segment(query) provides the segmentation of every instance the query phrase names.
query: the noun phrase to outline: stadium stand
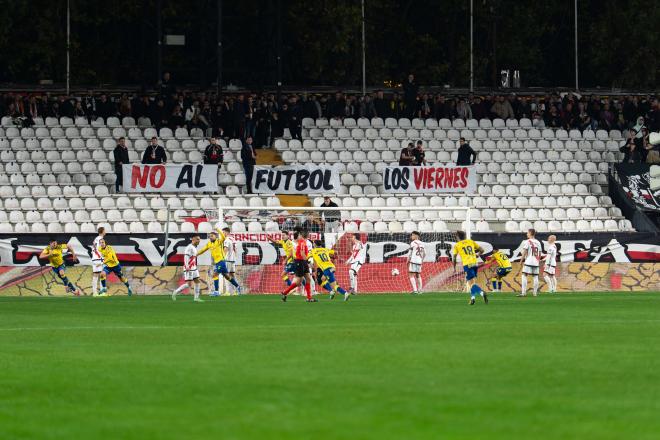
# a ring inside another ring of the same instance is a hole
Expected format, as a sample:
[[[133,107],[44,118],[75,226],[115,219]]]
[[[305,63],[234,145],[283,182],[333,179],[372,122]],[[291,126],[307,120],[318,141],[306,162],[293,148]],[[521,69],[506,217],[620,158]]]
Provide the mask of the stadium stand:
[[[340,206],[352,208],[345,216],[364,222],[366,230],[380,222],[408,222],[409,226],[444,231],[454,222],[463,221],[464,211],[428,212],[421,218],[412,218],[407,211],[383,212],[383,219],[368,218],[359,207],[432,206],[473,206],[473,230],[517,232],[533,226],[540,231],[600,231],[633,230],[630,223],[607,195],[607,164],[621,159],[619,145],[628,133],[617,130],[586,130],[537,127],[530,119],[490,120],[379,118],[305,118],[302,122],[302,141],[285,136],[274,141],[273,145],[285,163],[327,163],[338,167],[342,174],[342,186],[335,200]],[[173,162],[199,162],[207,143],[201,129],[139,127],[131,117],[104,119],[36,117],[30,127],[17,127],[13,118],[3,116],[0,129],[0,232],[92,232],[98,223],[107,223],[113,232],[162,232],[167,216],[166,207],[177,209],[169,231],[195,229],[193,225],[178,220],[203,215],[203,210],[218,206],[278,207],[281,202],[276,198],[242,194],[246,179],[239,161],[241,140],[220,140],[225,155],[225,163],[220,174],[223,195],[128,195],[111,193],[115,178],[111,154],[119,136],[126,136],[131,161],[138,162],[150,136],[159,136]],[[476,165],[480,178],[477,194],[467,196],[438,195],[387,196],[380,193],[381,171],[384,166],[398,163],[399,152],[407,143],[422,139],[426,149],[426,159],[429,164],[454,164],[459,137],[465,137],[478,154]],[[264,225],[235,225],[236,230],[261,230]]]

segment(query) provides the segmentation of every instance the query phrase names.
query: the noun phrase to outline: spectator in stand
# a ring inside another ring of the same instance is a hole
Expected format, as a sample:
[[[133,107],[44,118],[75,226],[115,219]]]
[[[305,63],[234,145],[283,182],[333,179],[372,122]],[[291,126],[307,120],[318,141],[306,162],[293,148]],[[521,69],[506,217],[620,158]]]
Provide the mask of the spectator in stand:
[[[164,72],[162,81],[160,81],[159,86],[159,93],[161,98],[168,100],[172,95],[176,93],[176,89],[172,81],[170,72]]]
[[[232,137],[237,138],[243,138],[245,130],[245,125],[246,105],[245,98],[243,94],[239,94],[236,100],[233,105],[233,133]]]
[[[248,95],[245,105],[245,131],[244,136],[247,137],[249,136],[254,138],[256,133],[256,111],[254,101],[252,97]]]
[[[142,162],[144,164],[166,164],[167,160],[167,156],[165,150],[162,146],[158,144],[158,140],[155,136],[151,138],[150,144],[147,147],[143,155]]]
[[[152,113],[152,119],[151,117],[152,122],[158,130],[163,127],[167,127],[169,124],[169,116],[165,107],[165,102],[161,99],[159,99]]]
[[[419,87],[416,82],[413,74],[410,73],[407,78],[403,85],[406,117],[413,119],[417,109],[417,98]]]
[[[447,119],[451,118],[450,107],[446,102],[445,97],[441,95],[437,95],[435,99],[434,108],[434,117],[439,120],[442,119]]]
[[[545,128],[545,123],[541,116],[538,112],[534,111],[532,117],[532,126],[535,128],[540,129]]]
[[[470,106],[467,104],[463,98],[460,98],[457,106],[456,107],[456,111],[458,118],[465,120],[468,119],[472,119],[473,117],[472,111]]]
[[[375,99],[373,100],[376,118],[377,117],[384,119],[389,116],[389,108],[388,103],[384,96],[383,90],[377,90]]]
[[[466,141],[462,136],[459,141],[460,145],[458,152],[456,164],[458,166],[469,166],[474,164],[477,157],[476,153]]]
[[[414,146],[411,141],[407,146],[407,147],[402,149],[400,155],[399,162],[399,166],[412,166],[416,165],[416,161],[414,151]]]
[[[374,102],[372,100],[370,95],[365,95],[360,103],[359,117],[366,118],[370,119],[376,117],[377,114]]]
[[[615,114],[611,111],[609,102],[605,102],[600,112],[599,123],[599,127],[608,131],[612,129],[614,125],[615,121]]]
[[[85,110],[82,105],[82,101],[80,100],[76,100],[76,102],[74,110],[74,118],[81,117],[86,117],[86,113]]]
[[[471,105],[472,117],[477,120],[483,119],[487,117],[487,112],[483,103],[480,97],[476,95],[471,101]]]
[[[203,160],[205,164],[214,164],[220,166],[223,164],[224,156],[222,148],[217,142],[216,137],[211,137],[209,140],[209,144],[205,149]]]
[[[568,101],[562,112],[562,127],[567,130],[569,130],[572,128],[577,128],[579,121],[576,114],[575,110],[574,110],[572,102]]]
[[[521,97],[519,105],[517,111],[517,115],[518,119],[526,118],[531,119],[533,113],[532,109],[531,104],[528,97]]]
[[[284,136],[284,126],[279,116],[279,112],[274,112],[271,114],[270,125],[270,129],[268,145],[272,146],[275,140]]]
[[[331,230],[337,227],[336,223],[340,222],[340,214],[339,210],[323,210],[319,212],[319,216],[325,219],[326,223]],[[318,206],[321,208],[338,208],[338,205],[328,196],[324,196],[323,202]]]
[[[328,118],[339,119],[343,117],[346,105],[346,101],[342,93],[339,91],[335,93],[335,97],[328,102]]]
[[[498,118],[505,120],[510,119],[514,119],[515,115],[512,107],[509,101],[504,98],[503,96],[499,96],[496,101],[491,108],[491,112]]]
[[[560,115],[556,106],[552,105],[549,112],[546,113],[545,125],[552,128],[558,128],[562,126],[562,119]]]
[[[123,186],[123,170],[122,166],[129,163],[129,156],[127,147],[125,143],[125,137],[120,137],[115,148],[113,152],[116,177],[115,188],[115,192],[119,194],[120,186]]]
[[[431,117],[433,113],[433,103],[431,98],[428,94],[424,94],[421,98],[418,104],[418,109],[417,113],[415,117],[418,117],[423,119],[427,119]]]
[[[400,95],[398,93],[394,93],[393,97],[390,101],[389,108],[389,117],[398,119],[399,118],[404,117],[406,111],[405,106],[405,102],[400,99]]]
[[[620,149],[621,152],[624,153],[624,157],[621,163],[638,163],[642,161],[640,151],[637,147],[634,136],[632,135],[627,139],[626,143]]]
[[[176,130],[176,128],[185,127],[185,119],[180,106],[177,103],[174,107],[171,115],[169,119],[169,123],[168,127],[173,130]]]
[[[289,122],[289,126],[291,137],[298,140],[302,141],[302,116],[303,114],[301,105],[297,102],[297,98],[295,96],[290,99]]]
[[[104,121],[106,121],[108,117],[113,116],[115,114],[112,103],[108,101],[106,94],[102,94],[99,99],[99,100],[96,104],[96,116],[103,118]]]
[[[256,164],[256,153],[252,145],[253,141],[252,137],[248,137],[242,142],[241,157],[246,178],[247,193],[252,195],[252,181],[251,183],[254,167]]]
[[[425,159],[425,155],[424,148],[422,140],[418,140],[415,149],[413,150],[413,154],[415,158],[415,165],[420,166],[426,166],[427,164]]]
[[[303,116],[308,118],[317,119],[322,117],[322,111],[321,106],[318,100],[317,101],[316,95],[313,94],[309,96],[304,95],[302,104],[303,108]]]
[[[355,111],[356,113],[355,106],[355,102],[354,97],[350,96],[349,95],[345,101],[345,105],[343,113],[343,117],[354,117]]]

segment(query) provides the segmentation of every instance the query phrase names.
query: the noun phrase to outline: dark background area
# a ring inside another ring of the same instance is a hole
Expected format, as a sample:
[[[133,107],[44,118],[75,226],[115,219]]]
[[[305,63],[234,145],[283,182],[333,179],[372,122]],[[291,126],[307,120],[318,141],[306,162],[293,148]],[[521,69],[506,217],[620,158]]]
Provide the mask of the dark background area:
[[[277,79],[277,38],[278,10],[281,18],[282,81],[285,86],[359,86],[361,82],[361,4],[359,0],[223,0],[223,83],[258,89],[275,86]],[[414,72],[421,85],[469,86],[469,0],[366,0],[367,85],[379,87],[398,84],[408,72]],[[553,87],[574,85],[574,27],[573,0],[542,1],[474,0],[474,53],[475,87],[497,87],[501,68],[520,70],[523,86]],[[117,84],[152,87],[157,81],[157,0],[71,0],[71,86],[100,87]],[[579,58],[581,87],[656,89],[660,52],[657,24],[660,20],[660,1],[579,0]],[[66,81],[66,0],[0,0],[0,84],[36,84],[41,80]],[[163,34],[185,34],[186,46],[163,46],[162,70],[172,72],[175,83],[211,87],[217,76],[217,0],[178,1],[161,0]]]

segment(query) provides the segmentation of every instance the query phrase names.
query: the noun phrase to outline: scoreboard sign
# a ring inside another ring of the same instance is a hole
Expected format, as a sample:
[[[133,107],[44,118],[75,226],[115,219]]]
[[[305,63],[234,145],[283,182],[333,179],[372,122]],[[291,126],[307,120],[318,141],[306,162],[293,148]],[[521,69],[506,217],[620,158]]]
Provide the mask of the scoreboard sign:
[[[469,166],[390,166],[383,169],[383,192],[389,193],[475,193],[477,185],[477,175],[475,167]]]

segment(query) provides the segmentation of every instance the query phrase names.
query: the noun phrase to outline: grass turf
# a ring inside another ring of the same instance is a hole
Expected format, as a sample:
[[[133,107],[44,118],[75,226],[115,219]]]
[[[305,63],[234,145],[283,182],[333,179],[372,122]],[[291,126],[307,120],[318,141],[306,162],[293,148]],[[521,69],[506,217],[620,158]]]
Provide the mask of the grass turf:
[[[161,439],[170,438],[277,439],[532,438],[657,439],[660,426],[660,294],[607,294],[563,294],[524,299],[499,294],[487,305],[468,306],[466,295],[426,295],[417,297],[394,295],[354,297],[349,303],[323,298],[318,304],[308,304],[296,296],[283,305],[277,296],[219,298],[195,305],[188,296],[174,303],[167,297],[59,298],[0,298],[0,439],[56,438]]]

